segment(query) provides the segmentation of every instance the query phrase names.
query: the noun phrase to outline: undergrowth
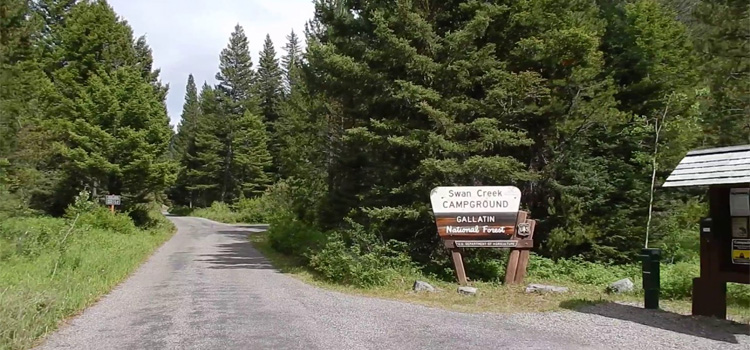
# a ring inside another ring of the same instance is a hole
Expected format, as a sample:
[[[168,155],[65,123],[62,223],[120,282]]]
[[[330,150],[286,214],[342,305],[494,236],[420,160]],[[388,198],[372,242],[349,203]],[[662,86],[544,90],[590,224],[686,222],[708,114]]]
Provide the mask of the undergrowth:
[[[143,220],[143,226],[136,226],[130,216],[133,212],[112,214],[106,209],[88,200],[87,196],[81,196],[77,202],[70,207],[64,218],[33,216],[10,217],[0,222],[0,320],[0,349],[24,349],[32,347],[35,341],[56,329],[59,322],[75,314],[91,304],[134,271],[147,256],[173,233],[173,226],[154,208],[147,213],[148,218]]]

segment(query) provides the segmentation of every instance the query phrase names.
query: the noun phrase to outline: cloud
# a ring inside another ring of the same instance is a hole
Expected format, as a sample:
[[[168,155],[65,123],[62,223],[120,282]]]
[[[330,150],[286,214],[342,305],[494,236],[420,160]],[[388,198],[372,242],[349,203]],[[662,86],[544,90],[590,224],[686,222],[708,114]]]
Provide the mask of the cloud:
[[[302,37],[305,22],[313,16],[313,7],[312,0],[109,0],[110,4],[118,14],[130,24],[136,36],[145,35],[153,52],[155,68],[160,68],[162,82],[171,84],[167,102],[168,110],[173,126],[179,122],[188,74],[192,73],[199,88],[205,81],[215,85],[215,75],[218,70],[220,52],[227,44],[230,35],[236,24],[242,25],[248,37],[254,65],[257,69],[258,53],[261,49],[266,34],[270,35],[278,55],[282,55],[286,37],[293,30]]]

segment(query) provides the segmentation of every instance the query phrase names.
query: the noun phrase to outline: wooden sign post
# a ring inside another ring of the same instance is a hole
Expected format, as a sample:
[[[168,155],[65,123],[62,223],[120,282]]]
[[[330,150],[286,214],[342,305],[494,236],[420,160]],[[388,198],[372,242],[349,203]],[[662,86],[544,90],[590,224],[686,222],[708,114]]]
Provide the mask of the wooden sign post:
[[[456,187],[437,187],[431,191],[431,202],[439,234],[446,248],[450,250],[458,281],[464,286],[468,283],[462,259],[462,248],[500,248],[511,249],[505,280],[506,284],[521,283],[525,277],[529,256],[529,251],[533,246],[533,234],[536,221],[528,219],[528,212],[519,211],[520,206],[521,192],[516,186],[460,186]]]

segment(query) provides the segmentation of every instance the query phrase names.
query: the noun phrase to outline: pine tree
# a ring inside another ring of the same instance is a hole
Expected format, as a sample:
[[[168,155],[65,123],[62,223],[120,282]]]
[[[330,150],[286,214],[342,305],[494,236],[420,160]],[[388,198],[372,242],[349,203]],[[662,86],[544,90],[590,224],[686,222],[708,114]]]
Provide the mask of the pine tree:
[[[0,158],[6,157],[15,149],[17,137],[24,113],[19,110],[25,102],[22,98],[24,87],[20,82],[19,76],[27,76],[20,64],[25,60],[29,54],[28,46],[31,39],[27,17],[29,10],[26,1],[18,0],[0,0]]]
[[[266,123],[272,126],[278,117],[278,106],[281,99],[282,89],[282,74],[273,44],[269,35],[267,33],[264,43],[263,48],[259,55],[259,66],[257,74],[257,84],[259,89],[261,101],[260,106]]]
[[[135,50],[135,63],[141,70],[143,78],[150,81],[158,95],[158,99],[165,101],[168,93],[169,85],[162,85],[160,81],[159,82],[160,69],[153,69],[153,60],[152,51],[147,42],[145,36],[141,36],[136,40],[134,48]]]
[[[36,23],[31,2],[19,0],[0,0],[0,164],[1,177],[9,184],[10,195],[17,199],[2,198],[0,201],[27,204],[36,196],[50,197],[53,186],[59,178],[54,168],[53,152],[50,146],[54,142],[51,131],[43,127],[47,101],[45,92],[52,89],[50,80],[43,74],[39,60],[36,54],[37,38],[41,37],[41,29]]]
[[[254,86],[256,79],[252,61],[249,50],[249,44],[243,28],[238,23],[231,34],[228,45],[220,54],[220,70],[215,77],[219,83],[217,90],[223,100],[223,104],[224,112],[231,115],[238,116],[242,116],[247,109],[255,113],[259,112],[258,107],[259,99],[255,90]]]
[[[274,136],[275,132],[275,126],[279,117],[279,110],[282,99],[283,91],[282,82],[283,74],[279,66],[279,64],[273,44],[269,35],[266,35],[262,51],[259,56],[259,66],[257,74],[257,84],[259,91],[261,100],[260,105],[263,115],[263,119],[269,134]],[[274,163],[274,172],[278,172],[278,163],[279,161],[277,140],[275,139],[269,145],[273,155]]]
[[[188,78],[181,119],[177,127],[177,131],[175,143],[175,148],[178,154],[178,158],[182,158],[189,144],[193,142],[197,119],[200,113],[200,107],[198,98],[198,94],[193,75],[191,73]]]
[[[196,197],[199,205],[208,206],[215,201],[223,200],[221,191],[226,160],[226,140],[228,127],[225,119],[220,112],[219,99],[214,89],[204,82],[199,96],[200,114],[196,124],[194,139],[194,145],[187,150],[185,160],[185,177],[186,189]]]
[[[189,153],[194,151],[195,145],[195,137],[198,120],[200,116],[200,107],[197,90],[193,75],[190,73],[188,79],[183,110],[177,132],[174,138],[173,148],[174,158],[179,162],[180,167],[175,185],[171,192],[172,200],[177,203],[192,206],[195,199],[191,192],[186,189],[190,186],[190,179],[187,175],[190,170],[191,163]]]
[[[248,111],[234,124],[236,129],[232,142],[232,148],[234,157],[232,161],[232,174],[237,180],[238,193],[235,198],[256,196],[263,193],[271,181],[268,171],[271,165],[272,159],[268,149],[268,135],[261,117]]]
[[[284,47],[286,53],[282,58],[281,63],[284,77],[283,84],[285,94],[290,94],[293,87],[296,83],[296,79],[294,71],[300,67],[302,62],[302,52],[300,46],[298,37],[293,30],[286,38],[287,42]]]

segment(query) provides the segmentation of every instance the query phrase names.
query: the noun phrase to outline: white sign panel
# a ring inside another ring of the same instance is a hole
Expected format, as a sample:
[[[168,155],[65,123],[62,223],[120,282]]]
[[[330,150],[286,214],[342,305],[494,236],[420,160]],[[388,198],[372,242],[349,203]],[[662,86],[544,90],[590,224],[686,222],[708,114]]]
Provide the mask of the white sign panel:
[[[455,187],[438,187],[432,190],[430,195],[432,207],[435,214],[446,213],[514,213],[519,211],[521,196],[521,191],[517,187],[511,186],[457,186]]]
[[[750,216],[750,188],[732,188],[730,194],[730,216]]]
[[[121,197],[118,195],[107,195],[105,198],[105,204],[108,205],[121,205]]]

